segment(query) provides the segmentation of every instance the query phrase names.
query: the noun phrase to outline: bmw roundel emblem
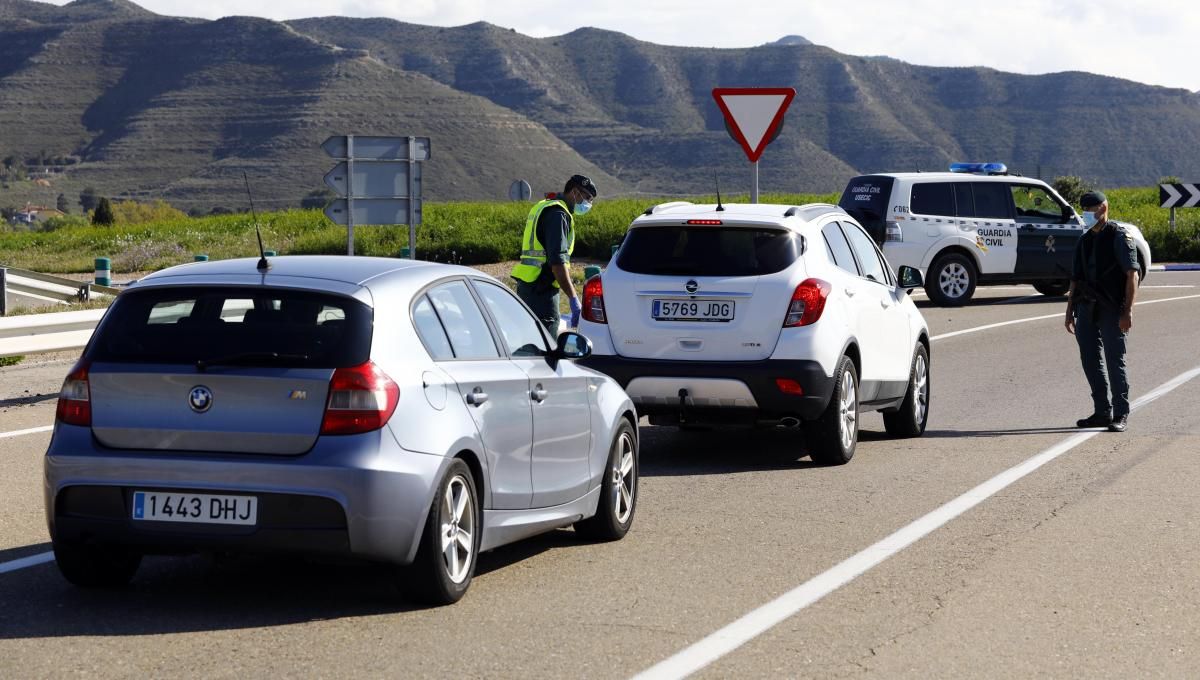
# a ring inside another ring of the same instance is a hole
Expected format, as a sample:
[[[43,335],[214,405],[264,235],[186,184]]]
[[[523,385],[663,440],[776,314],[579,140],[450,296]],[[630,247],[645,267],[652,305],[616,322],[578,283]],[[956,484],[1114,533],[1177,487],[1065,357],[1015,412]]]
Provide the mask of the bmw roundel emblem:
[[[189,394],[188,401],[190,408],[197,413],[202,413],[206,412],[211,408],[213,401],[213,395],[210,389],[201,385],[192,388]]]
[[[685,289],[689,294],[694,293],[698,290],[698,285],[697,281],[693,280],[688,280],[685,285]]]

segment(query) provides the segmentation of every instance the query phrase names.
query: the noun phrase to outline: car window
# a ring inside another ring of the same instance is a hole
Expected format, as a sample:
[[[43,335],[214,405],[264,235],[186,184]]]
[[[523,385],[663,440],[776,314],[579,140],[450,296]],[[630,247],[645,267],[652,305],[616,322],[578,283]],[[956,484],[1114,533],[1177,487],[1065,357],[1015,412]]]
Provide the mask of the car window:
[[[972,187],[971,183],[961,182],[953,184],[954,188],[956,205],[956,215],[960,217],[975,217],[976,215]]]
[[[850,223],[842,223],[842,227],[851,246],[862,268],[864,277],[885,285],[889,282],[884,266],[873,246],[871,239],[860,229]]]
[[[544,356],[547,351],[541,325],[507,289],[487,281],[475,280],[475,286],[486,306],[496,320],[500,333],[509,353],[513,357],[531,357]]]
[[[858,277],[859,271],[853,257],[852,251],[836,222],[830,222],[821,230],[825,240],[833,256],[833,261],[837,266]]]
[[[427,294],[445,330],[452,347],[455,359],[478,359],[499,358],[499,352],[481,311],[469,291],[465,282],[458,280],[440,285],[430,290]]]
[[[1023,222],[1050,223],[1059,223],[1063,221],[1063,208],[1051,195],[1045,188],[1034,185],[1020,184],[1012,184],[1011,191],[1017,219]]]
[[[878,242],[882,243],[885,235],[885,218],[895,178],[883,176],[859,176],[850,180],[839,201],[838,205],[861,224]]]
[[[439,361],[453,359],[454,353],[440,320],[427,296],[422,295],[414,305],[412,314],[415,327],[420,338],[433,359]]]
[[[617,264],[622,270],[637,274],[707,276],[752,276],[776,273],[792,265],[802,252],[800,240],[789,230],[730,226],[672,226],[641,226],[629,230],[618,252]]]
[[[951,216],[955,214],[953,184],[946,182],[936,182],[934,183],[917,183],[912,186],[910,200],[910,209],[912,213],[926,215]]]
[[[1010,200],[1007,184],[1000,182],[972,182],[976,218],[1011,218],[1009,206]]]

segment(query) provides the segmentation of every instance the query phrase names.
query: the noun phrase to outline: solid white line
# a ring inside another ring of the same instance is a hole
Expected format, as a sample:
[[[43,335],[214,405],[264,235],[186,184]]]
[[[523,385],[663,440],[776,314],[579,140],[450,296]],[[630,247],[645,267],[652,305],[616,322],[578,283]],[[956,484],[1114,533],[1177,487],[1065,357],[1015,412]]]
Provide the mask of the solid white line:
[[[939,340],[962,335],[974,333],[995,328],[1053,318],[1063,318],[1065,313],[1065,307],[1063,312],[995,323],[932,336],[931,341]],[[1136,302],[1134,307],[1167,302],[1200,298],[1200,295],[1190,295],[1186,296]]]
[[[772,601],[761,606],[663,661],[635,676],[635,680],[651,680],[683,678],[709,665],[861,575],[982,502],[988,498],[1102,432],[1098,429],[1081,432],[997,475]],[[1132,404],[1132,410],[1140,409],[1200,375],[1200,366],[1178,376],[1138,399]]]
[[[53,426],[41,426],[32,428],[14,431],[4,432],[0,432],[0,439],[15,437],[31,434],[46,432],[53,430]]]
[[[0,564],[0,574],[16,571],[22,569],[39,565],[54,561],[54,556],[52,552],[46,552]]]

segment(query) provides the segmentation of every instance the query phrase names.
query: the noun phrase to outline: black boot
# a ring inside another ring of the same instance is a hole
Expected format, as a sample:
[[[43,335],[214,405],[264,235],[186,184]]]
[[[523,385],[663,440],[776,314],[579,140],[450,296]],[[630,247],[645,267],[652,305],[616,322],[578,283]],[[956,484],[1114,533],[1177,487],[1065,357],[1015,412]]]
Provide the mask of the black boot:
[[[1093,414],[1076,422],[1077,427],[1084,428],[1102,427],[1109,426],[1112,421],[1111,415],[1097,413]]]
[[[1108,431],[1113,432],[1125,432],[1127,428],[1128,415],[1122,415],[1114,418],[1108,426]]]

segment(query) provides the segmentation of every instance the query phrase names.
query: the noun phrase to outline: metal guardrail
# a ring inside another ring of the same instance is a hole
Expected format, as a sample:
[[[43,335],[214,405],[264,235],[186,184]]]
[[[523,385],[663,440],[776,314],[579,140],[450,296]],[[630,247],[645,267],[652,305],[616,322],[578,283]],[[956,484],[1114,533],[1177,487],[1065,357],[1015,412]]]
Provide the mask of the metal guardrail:
[[[65,304],[90,300],[96,295],[114,296],[121,292],[117,288],[26,270],[15,268],[4,268],[0,275],[0,295],[6,297],[9,292],[34,299]],[[5,304],[0,301],[0,316],[6,313]]]
[[[81,350],[86,346],[96,326],[107,310],[103,309],[24,315],[0,318],[0,357],[27,355],[56,351]]]

